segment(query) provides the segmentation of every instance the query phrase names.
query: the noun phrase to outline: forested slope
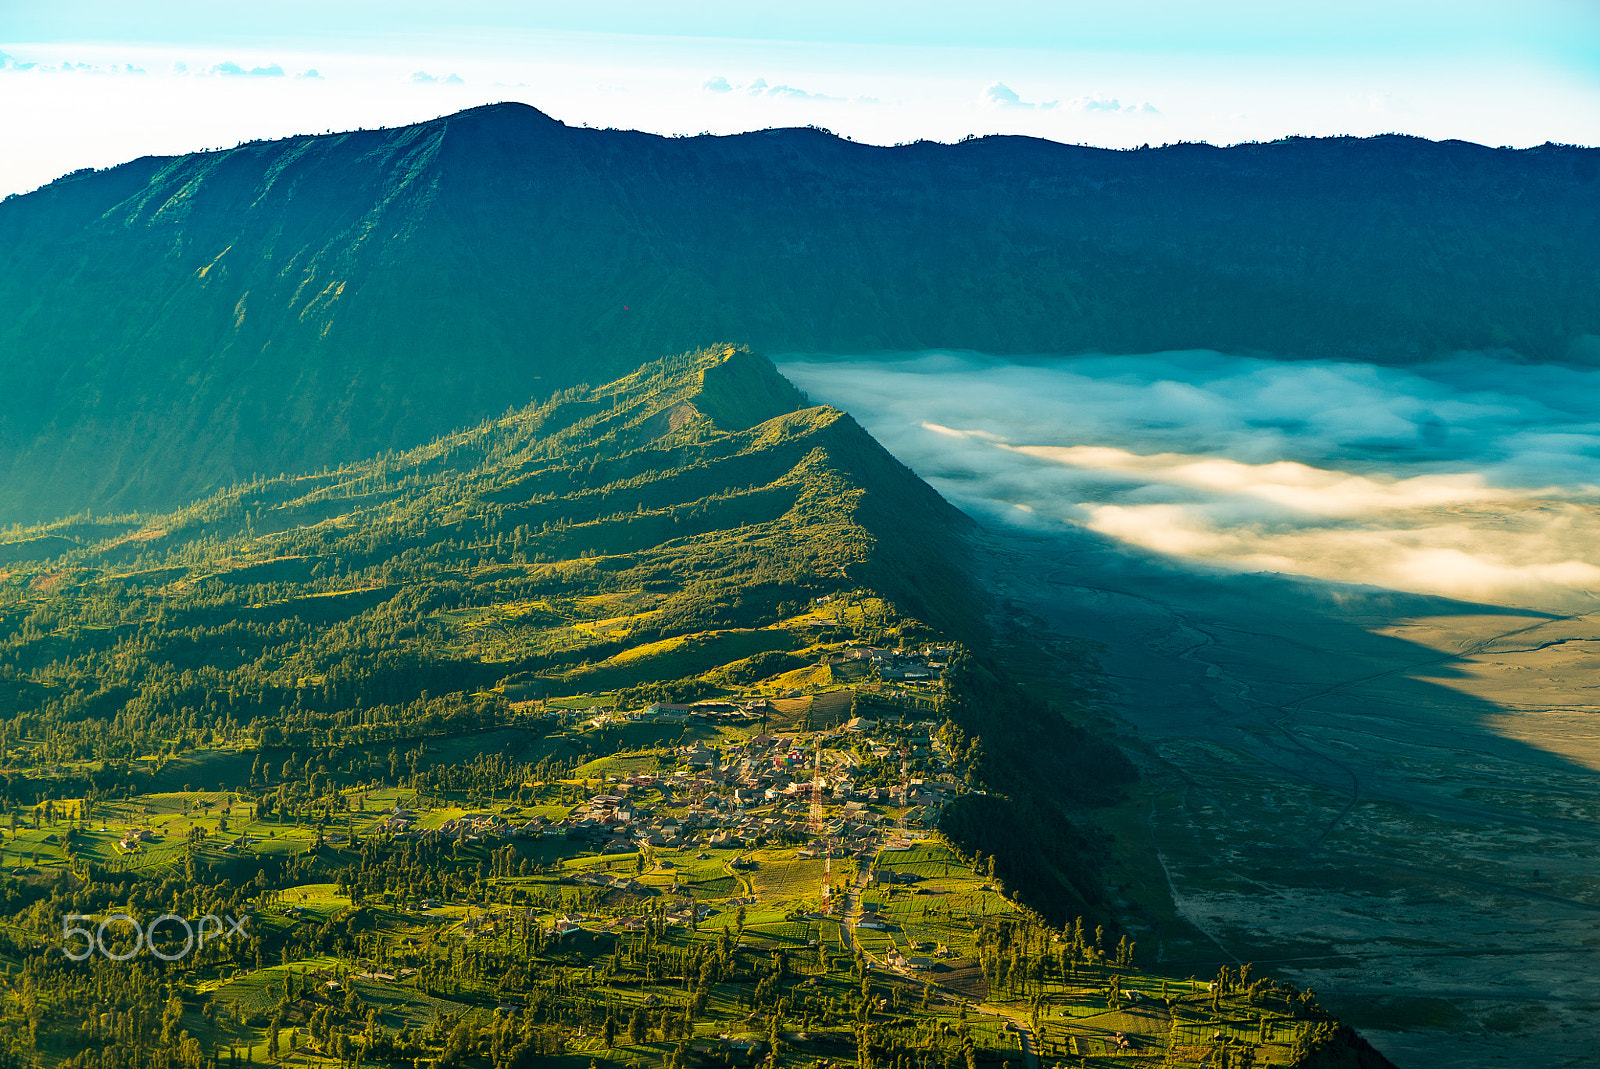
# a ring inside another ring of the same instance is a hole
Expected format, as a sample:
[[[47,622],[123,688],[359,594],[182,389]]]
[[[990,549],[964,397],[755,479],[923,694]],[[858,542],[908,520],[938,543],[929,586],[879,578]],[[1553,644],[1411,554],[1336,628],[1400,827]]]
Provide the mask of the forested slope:
[[[982,637],[981,602],[963,571],[963,540],[971,524],[837,409],[811,405],[761,357],[729,347],[656,362],[607,387],[574,390],[417,449],[316,474],[244,483],[172,514],[129,520],[62,521],[0,546],[10,563],[0,570],[0,688],[14,717],[6,731],[49,740],[20,758],[28,767],[93,759],[114,769],[140,753],[197,747],[204,736],[265,732],[272,742],[411,731],[408,720],[479,722],[507,704],[500,687],[541,696],[588,689],[601,669],[609,684],[672,683],[671,662],[617,656],[687,635],[755,632],[801,612],[812,597],[843,589],[871,589],[923,624],[957,637]],[[812,639],[779,628],[741,640],[779,650],[806,646]],[[719,662],[676,672],[689,678]]]
[[[1600,332],[1600,150],[1548,146],[1519,152],[1399,137],[1303,139],[1222,149],[1196,144],[1122,153],[1008,136],[882,149],[805,128],[691,139],[567,127],[526,106],[505,103],[398,129],[298,137],[70,176],[0,207],[0,523],[36,520],[85,508],[165,508],[252,475],[302,471],[415,445],[575,383],[610,381],[655,355],[734,337],[766,351],[864,351],[944,346],[1008,353],[1216,348],[1396,361],[1462,348],[1507,347],[1531,357],[1565,359],[1575,338]]]

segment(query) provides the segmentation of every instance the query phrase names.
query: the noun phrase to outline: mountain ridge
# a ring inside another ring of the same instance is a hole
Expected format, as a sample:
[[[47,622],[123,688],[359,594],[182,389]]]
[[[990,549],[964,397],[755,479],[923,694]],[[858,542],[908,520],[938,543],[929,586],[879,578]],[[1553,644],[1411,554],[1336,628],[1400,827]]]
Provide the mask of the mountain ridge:
[[[1533,359],[1564,359],[1574,338],[1600,332],[1600,210],[1594,207],[1600,150],[1553,146],[1515,151],[1399,137],[1112,151],[1006,136],[880,148],[806,128],[687,138],[566,126],[526,105],[500,103],[401,128],[290,138],[76,174],[0,206],[0,421],[0,522],[29,522],[82,508],[162,508],[250,475],[309,469],[414,445],[564,386],[621,376],[650,356],[734,337],[769,352],[961,348],[1014,353],[1210,348],[1404,362],[1459,348],[1510,347]]]

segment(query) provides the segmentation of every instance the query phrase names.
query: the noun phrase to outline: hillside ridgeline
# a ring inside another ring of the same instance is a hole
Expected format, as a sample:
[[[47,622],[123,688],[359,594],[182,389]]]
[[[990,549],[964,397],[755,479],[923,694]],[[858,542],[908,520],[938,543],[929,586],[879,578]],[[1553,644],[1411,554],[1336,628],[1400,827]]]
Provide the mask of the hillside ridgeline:
[[[1534,359],[1566,359],[1575,338],[1600,333],[1600,150],[1551,146],[1519,151],[1401,137],[1298,139],[1221,149],[1197,144],[1121,153],[1011,136],[881,149],[805,128],[690,139],[567,127],[524,105],[502,103],[403,128],[298,137],[72,175],[0,207],[0,522],[30,522],[83,509],[168,508],[253,475],[316,469],[422,443],[568,386],[620,377],[654,354],[685,350],[714,337],[746,339],[765,352],[858,352],[947,346],[1001,353],[1140,352],[1189,347],[1405,362],[1459,349],[1506,347]]]

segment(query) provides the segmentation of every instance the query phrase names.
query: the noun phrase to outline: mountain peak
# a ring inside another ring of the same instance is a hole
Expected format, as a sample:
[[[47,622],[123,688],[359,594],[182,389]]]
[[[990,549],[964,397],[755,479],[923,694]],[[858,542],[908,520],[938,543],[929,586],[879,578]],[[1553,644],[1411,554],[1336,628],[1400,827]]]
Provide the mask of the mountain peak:
[[[452,123],[467,121],[479,121],[505,123],[530,123],[564,128],[565,124],[533,106],[519,101],[502,101],[468,108],[444,117],[444,121]]]
[[[717,426],[726,430],[742,431],[805,406],[807,402],[805,396],[776,370],[770,361],[744,347],[728,345],[715,347],[701,365],[699,373],[700,389],[695,398],[697,405]]]

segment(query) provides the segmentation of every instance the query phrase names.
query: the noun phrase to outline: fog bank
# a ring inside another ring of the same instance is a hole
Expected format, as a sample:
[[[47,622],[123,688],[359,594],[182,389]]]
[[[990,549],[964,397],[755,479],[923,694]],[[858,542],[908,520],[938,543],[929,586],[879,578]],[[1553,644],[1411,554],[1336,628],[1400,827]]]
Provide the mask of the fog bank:
[[[780,368],[815,399],[847,409],[889,449],[963,509],[1018,524],[1080,527],[1177,562],[1257,572],[1280,572],[1543,609],[1593,610],[1600,574],[1600,369],[1521,364],[1488,355],[1468,355],[1403,370],[1330,362],[1295,362],[1191,352],[1006,361],[969,353],[929,352],[891,361],[811,356],[780,359]]]

